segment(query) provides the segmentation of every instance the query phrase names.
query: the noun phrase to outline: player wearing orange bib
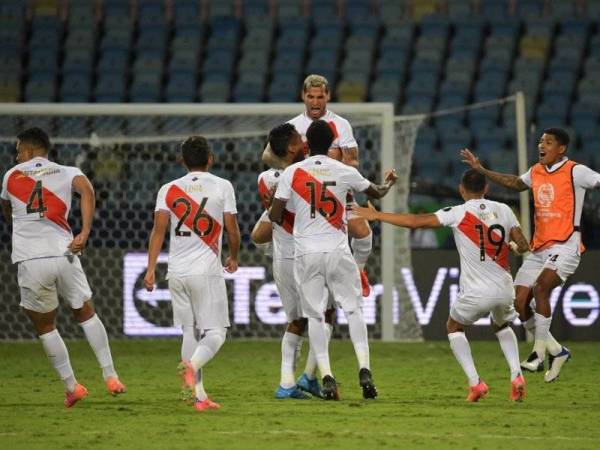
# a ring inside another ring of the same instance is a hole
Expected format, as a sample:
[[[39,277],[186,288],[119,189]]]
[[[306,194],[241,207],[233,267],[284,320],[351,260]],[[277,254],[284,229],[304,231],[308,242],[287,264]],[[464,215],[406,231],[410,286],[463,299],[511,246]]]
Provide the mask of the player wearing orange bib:
[[[76,167],[63,166],[48,160],[50,142],[46,133],[38,128],[31,128],[20,133],[17,138],[17,164],[4,175],[0,197],[6,222],[12,223],[12,262],[18,265],[18,281],[21,299],[20,305],[33,323],[48,358],[63,381],[66,391],[64,405],[69,408],[87,395],[87,389],[76,381],[65,344],[55,325],[59,295],[70,304],[75,318],[80,324],[88,341],[94,352],[101,367],[108,391],[113,395],[124,393],[126,388],[120,381],[114,368],[106,330],[93,308],[91,298],[92,294],[78,256],[85,247],[90,231],[95,208],[95,196],[93,188],[86,176]],[[68,222],[73,190],[81,196],[82,230],[74,237]]]
[[[484,168],[476,157],[467,148],[461,151],[463,161],[493,181],[503,186],[519,191],[531,189],[534,200],[534,216],[535,232],[530,244],[531,253],[527,255],[515,278],[516,292],[516,307],[526,328],[535,334],[534,348],[528,359],[520,364],[523,369],[533,371],[543,371],[546,351],[549,355],[549,368],[544,377],[546,382],[551,382],[558,378],[561,368],[571,355],[568,349],[557,342],[550,332],[551,316],[550,296],[553,289],[566,281],[577,269],[583,249],[580,225],[581,215],[586,189],[600,189],[600,174],[583,165],[571,161],[566,156],[569,139],[568,133],[559,127],[544,130],[538,145],[539,161],[521,176],[497,173]],[[533,315],[530,308],[535,308]]]

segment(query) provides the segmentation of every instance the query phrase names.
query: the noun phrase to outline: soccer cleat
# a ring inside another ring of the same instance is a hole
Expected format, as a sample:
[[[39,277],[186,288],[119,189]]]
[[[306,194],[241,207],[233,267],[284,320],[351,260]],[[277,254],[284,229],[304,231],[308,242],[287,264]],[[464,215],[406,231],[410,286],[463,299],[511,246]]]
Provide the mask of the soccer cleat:
[[[182,391],[183,399],[189,399],[195,395],[195,382],[196,384],[195,372],[189,361],[182,361],[178,366],[178,372],[181,377],[182,385]]]
[[[467,398],[467,402],[477,402],[481,398],[487,397],[488,391],[488,387],[484,381],[480,380],[478,384],[474,386],[470,386],[469,391]]]
[[[539,358],[537,352],[533,351],[526,360],[520,363],[520,367],[524,370],[531,372],[540,372],[544,370],[544,363],[543,359]]]
[[[367,274],[365,270],[361,270],[363,271],[360,271],[360,275],[362,290],[362,296],[367,298],[370,294],[370,285]]]
[[[194,408],[198,411],[203,411],[212,409],[213,410],[217,410],[221,408],[220,404],[214,402],[208,398],[206,398],[206,399],[202,401],[198,400],[194,403]]]
[[[326,400],[340,400],[339,394],[337,389],[337,385],[335,380],[332,376],[326,375],[322,381],[322,388],[323,398]]]
[[[359,372],[359,384],[362,388],[363,394],[363,399],[373,399],[377,398],[378,393],[372,379],[372,375],[369,369],[361,368]]]
[[[563,346],[560,353],[556,355],[549,355],[549,370],[545,373],[544,378],[545,382],[549,383],[555,381],[559,376],[562,367],[571,357],[571,353],[567,348]]]
[[[65,392],[65,398],[64,403],[65,407],[69,408],[76,404],[79,401],[86,397],[88,393],[87,389],[81,384],[76,384],[75,388],[73,392],[68,392],[70,391]]]
[[[521,401],[525,398],[526,392],[525,387],[526,383],[522,375],[519,375],[511,381],[511,391],[509,399],[512,401]]]
[[[291,388],[286,388],[279,386],[275,393],[275,399],[297,399],[301,400],[310,399],[310,396],[302,391],[297,385]]]
[[[114,377],[109,377],[105,382],[107,390],[112,396],[116,396],[119,394],[125,393],[126,391],[126,387],[118,378]]]
[[[313,395],[322,399],[323,395],[318,381],[316,378],[311,380],[308,377],[304,372],[297,380],[297,385],[300,389]]]

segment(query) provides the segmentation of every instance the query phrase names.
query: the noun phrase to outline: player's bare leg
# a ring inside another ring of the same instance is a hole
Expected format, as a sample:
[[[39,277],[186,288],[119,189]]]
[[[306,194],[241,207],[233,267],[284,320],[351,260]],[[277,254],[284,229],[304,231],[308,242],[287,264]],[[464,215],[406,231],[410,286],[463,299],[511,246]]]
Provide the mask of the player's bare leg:
[[[57,309],[46,313],[42,313],[23,308],[23,310],[32,322],[40,339],[47,357],[63,382],[66,390],[64,403],[66,407],[70,407],[87,395],[87,389],[76,381],[70,361],[68,351],[62,338],[55,326],[55,321],[57,313]]]
[[[557,343],[554,339],[550,339],[551,312],[550,297],[552,290],[563,283],[555,270],[545,268],[539,275],[533,288],[533,293],[535,300],[536,307],[535,312],[535,337],[534,350],[543,360],[547,347],[549,355],[549,369],[545,374],[544,378],[546,382],[551,382],[557,379],[560,373],[562,367],[571,357],[569,350],[565,347]]]
[[[522,401],[525,396],[525,381],[521,373],[519,359],[519,353],[516,335],[508,323],[498,326],[492,322],[492,328],[497,338],[510,370],[511,390],[508,398],[513,401]]]
[[[367,221],[363,219],[353,218],[349,218],[348,223],[348,233],[351,238],[351,247],[354,258],[359,268],[361,279],[362,294],[364,298],[370,295],[370,286],[365,267],[372,250],[372,239],[373,237],[371,229]]]
[[[280,399],[307,399],[311,398],[299,388],[295,380],[295,375],[296,363],[301,350],[303,333],[307,327],[308,319],[302,318],[288,322],[286,330],[282,339],[281,352],[281,374],[279,386],[275,393],[275,398]]]
[[[455,357],[461,366],[468,379],[469,385],[469,393],[466,400],[470,402],[475,402],[487,395],[488,391],[488,387],[484,381],[480,379],[474,364],[469,343],[464,332],[465,326],[449,317],[447,321],[447,333],[451,348]]]
[[[87,300],[81,308],[72,310],[74,316],[81,326],[88,342],[93,351],[102,370],[103,376],[108,392],[114,396],[124,393],[126,389],[125,385],[120,381],[114,366],[107,334],[105,327],[93,308],[91,300]]]

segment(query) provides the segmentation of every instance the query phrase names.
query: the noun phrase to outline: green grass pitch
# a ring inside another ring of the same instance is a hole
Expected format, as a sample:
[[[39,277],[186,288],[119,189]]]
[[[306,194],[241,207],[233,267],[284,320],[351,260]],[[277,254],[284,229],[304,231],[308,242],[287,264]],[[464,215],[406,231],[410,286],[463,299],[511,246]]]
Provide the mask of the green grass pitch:
[[[544,383],[542,374],[526,374],[528,387],[526,402],[516,404],[508,401],[508,371],[497,342],[472,342],[473,354],[480,374],[490,387],[489,397],[475,404],[465,403],[466,387],[464,377],[446,342],[411,344],[388,344],[373,342],[371,347],[372,369],[380,396],[376,401],[363,401],[357,381],[356,363],[350,342],[333,341],[331,347],[332,365],[340,386],[341,402],[276,400],[272,397],[279,378],[280,343],[273,341],[228,341],[217,356],[205,369],[205,386],[209,395],[223,406],[221,410],[199,413],[179,400],[179,381],[176,374],[179,351],[178,340],[132,340],[112,342],[113,354],[122,380],[127,384],[128,393],[115,399],[106,393],[94,356],[85,341],[67,342],[78,381],[89,387],[89,397],[68,411],[62,404],[63,389],[38,342],[0,344],[0,381],[2,388],[0,407],[0,449],[156,448],[277,449],[359,448],[364,449],[399,448],[534,448],[587,449],[600,448],[600,343],[570,343],[573,359],[564,367],[561,379],[551,384]],[[525,355],[530,346],[522,343],[521,354]]]

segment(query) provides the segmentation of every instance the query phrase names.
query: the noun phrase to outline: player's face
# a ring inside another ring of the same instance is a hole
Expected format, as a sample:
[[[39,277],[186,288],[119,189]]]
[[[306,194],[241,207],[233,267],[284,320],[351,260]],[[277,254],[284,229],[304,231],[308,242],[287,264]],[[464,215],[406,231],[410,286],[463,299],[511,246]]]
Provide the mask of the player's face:
[[[304,151],[304,144],[301,137],[299,133],[295,132],[292,136],[288,145],[288,150],[293,156],[293,162],[297,162],[302,160],[305,158]]]
[[[566,146],[559,143],[555,135],[549,134],[544,133],[541,137],[538,144],[539,158],[539,162],[544,165],[551,165],[561,160],[564,155],[566,151]]]
[[[317,87],[310,87],[304,92],[302,97],[306,107],[307,114],[311,119],[316,120],[321,118],[325,114],[327,103],[330,99],[330,95],[323,88]]]

